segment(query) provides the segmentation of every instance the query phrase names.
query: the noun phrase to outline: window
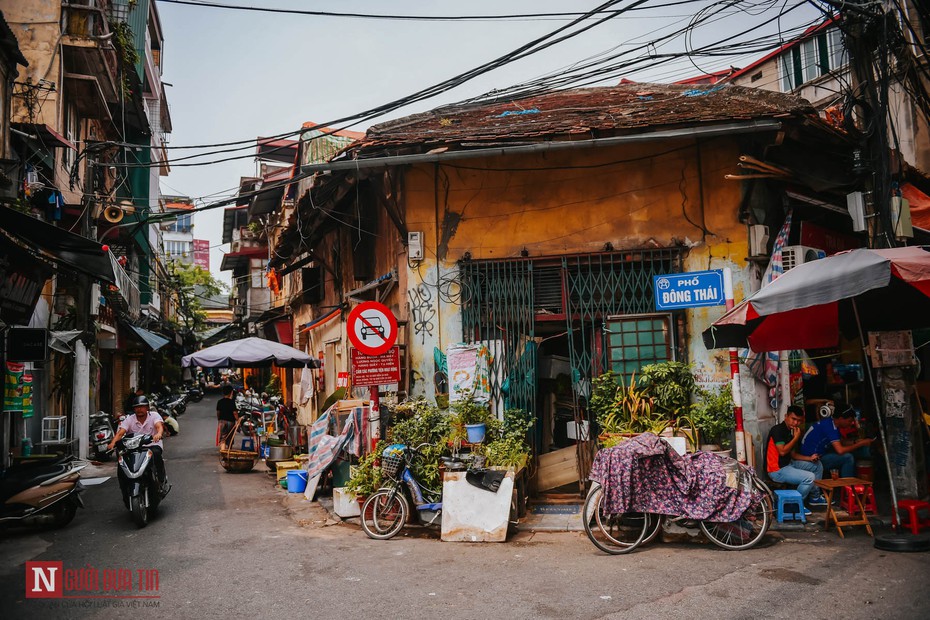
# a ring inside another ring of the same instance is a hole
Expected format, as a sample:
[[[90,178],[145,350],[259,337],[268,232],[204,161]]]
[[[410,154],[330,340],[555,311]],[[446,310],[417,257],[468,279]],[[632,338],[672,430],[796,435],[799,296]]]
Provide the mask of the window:
[[[168,258],[178,258],[190,256],[192,251],[192,243],[190,242],[170,240],[165,242],[165,253]]]
[[[79,123],[75,106],[69,103],[64,103],[62,111],[62,135],[76,145],[79,141]],[[70,169],[74,161],[74,151],[70,149],[59,149],[62,155],[62,165],[70,174]]]
[[[836,27],[804,41],[783,53],[779,59],[779,70],[783,92],[789,92],[801,87],[802,85],[845,65],[847,61],[846,51],[843,43],[842,34]]]
[[[673,359],[672,348],[673,335],[671,314],[659,315],[632,315],[608,317],[606,322],[607,340],[610,368],[621,377],[624,384],[628,385],[634,374],[638,373],[643,366]]]
[[[173,232],[180,232],[185,233],[190,232],[192,225],[192,214],[184,214],[177,216],[177,218],[166,227],[165,230]]]
[[[251,279],[250,288],[266,288],[267,284],[265,276],[265,261],[260,259],[250,259],[250,273]]]

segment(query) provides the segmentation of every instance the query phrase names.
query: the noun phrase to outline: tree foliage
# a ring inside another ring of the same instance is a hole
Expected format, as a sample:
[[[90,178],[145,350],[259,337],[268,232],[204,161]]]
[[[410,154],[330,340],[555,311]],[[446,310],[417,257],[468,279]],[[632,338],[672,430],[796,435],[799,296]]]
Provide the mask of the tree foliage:
[[[216,295],[226,290],[226,285],[213,277],[210,272],[195,264],[189,264],[172,261],[168,267],[171,283],[171,294],[175,297],[179,322],[189,331],[200,331],[205,328],[206,315],[203,309],[202,300]]]

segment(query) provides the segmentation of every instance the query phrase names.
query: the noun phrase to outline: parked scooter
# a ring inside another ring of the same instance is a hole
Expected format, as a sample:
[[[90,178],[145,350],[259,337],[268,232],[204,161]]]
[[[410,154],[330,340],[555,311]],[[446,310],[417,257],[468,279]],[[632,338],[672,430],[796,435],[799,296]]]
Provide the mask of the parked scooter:
[[[87,464],[77,464],[72,457],[64,457],[50,463],[39,460],[25,461],[0,472],[0,526],[13,524],[32,525],[43,525],[55,528],[65,527],[74,517],[78,508],[84,506],[80,495],[83,489],[80,480],[80,472]]]
[[[147,447],[152,443],[152,436],[147,434],[137,435],[128,433],[118,443],[118,479],[124,504],[131,513],[135,523],[140,528],[147,525],[151,514],[168,493],[170,486],[163,488],[156,472],[153,451]]]
[[[98,411],[90,415],[89,424],[90,443],[93,448],[93,452],[95,460],[106,460],[113,454],[113,450],[107,448],[115,433],[113,422],[110,415],[102,411]]]
[[[202,386],[198,383],[189,383],[184,389],[188,398],[191,402],[200,402],[204,396],[204,392]]]

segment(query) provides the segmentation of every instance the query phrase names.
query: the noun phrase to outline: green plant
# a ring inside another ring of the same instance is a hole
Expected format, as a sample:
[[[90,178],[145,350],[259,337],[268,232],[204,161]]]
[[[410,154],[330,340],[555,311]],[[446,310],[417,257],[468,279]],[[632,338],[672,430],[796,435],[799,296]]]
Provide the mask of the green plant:
[[[467,393],[463,392],[459,394],[459,399],[450,404],[450,410],[458,422],[466,425],[486,423],[491,419],[491,415],[488,405],[477,401],[472,393]]]
[[[379,464],[380,455],[384,447],[384,441],[378,443],[375,449],[360,460],[357,466],[353,468],[352,475],[346,484],[346,490],[354,494],[358,497],[364,497],[373,493],[379,489],[383,481],[383,473]]]
[[[128,22],[118,21],[109,21],[109,27],[113,35],[113,43],[119,55],[120,69],[122,74],[121,87],[124,98],[127,99],[131,97],[131,81],[129,77],[129,71],[136,71],[136,65],[139,60],[138,52],[135,46],[134,34],[132,28]]]
[[[595,418],[603,434],[609,435],[622,434],[627,435],[648,432],[659,434],[673,423],[671,418],[666,414],[656,410],[654,400],[647,389],[637,384],[635,374],[631,379],[629,385],[615,385],[612,399],[608,400],[610,388],[604,377],[608,377],[612,383],[616,375],[608,373],[595,379],[595,385],[592,391],[592,409],[596,405]],[[597,400],[593,397],[597,391]]]
[[[276,374],[271,374],[271,375],[263,391],[270,396],[279,395],[281,394],[281,382],[280,377]]]
[[[680,362],[667,361],[642,367],[639,382],[653,399],[656,410],[670,417],[675,417],[689,410],[692,392],[696,389],[691,365]]]
[[[486,457],[488,466],[505,467],[519,469],[526,466],[530,457],[530,447],[527,441],[527,434],[535,423],[535,417],[523,410],[517,409],[511,409],[504,412],[503,420],[499,433],[496,428],[492,429],[492,434],[495,438],[482,446],[477,450]]]
[[[697,388],[697,401],[692,407],[690,418],[693,427],[697,429],[703,442],[724,445],[729,443],[730,434],[735,427],[731,386],[729,382],[712,389]]]
[[[387,432],[391,442],[418,448],[421,458],[415,459],[411,467],[415,476],[422,483],[431,488],[437,488],[439,483],[439,458],[450,453],[446,442],[451,430],[449,417],[423,398],[403,402],[394,408],[394,414],[400,418]]]

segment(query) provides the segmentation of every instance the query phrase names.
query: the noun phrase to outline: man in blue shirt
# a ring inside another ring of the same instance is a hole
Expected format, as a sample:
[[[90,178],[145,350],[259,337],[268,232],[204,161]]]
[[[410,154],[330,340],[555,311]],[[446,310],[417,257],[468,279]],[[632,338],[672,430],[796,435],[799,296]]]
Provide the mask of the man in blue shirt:
[[[835,469],[839,470],[840,477],[853,477],[855,472],[855,463],[852,453],[860,447],[871,445],[873,438],[861,439],[843,446],[841,430],[852,428],[855,424],[855,413],[851,406],[837,407],[834,412],[831,418],[819,421],[811,426],[804,435],[798,452],[801,459],[815,461],[819,459],[825,471]]]

